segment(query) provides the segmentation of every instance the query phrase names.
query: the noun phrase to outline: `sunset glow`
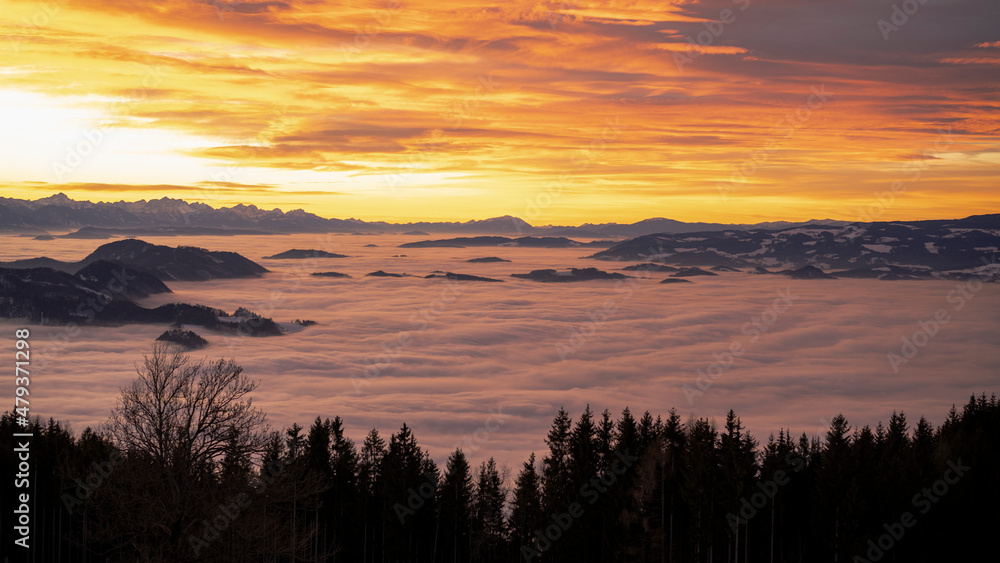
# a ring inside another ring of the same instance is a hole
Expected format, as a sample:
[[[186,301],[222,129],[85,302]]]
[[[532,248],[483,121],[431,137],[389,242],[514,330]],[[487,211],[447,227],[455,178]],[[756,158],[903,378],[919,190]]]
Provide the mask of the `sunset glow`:
[[[893,14],[889,1],[797,2],[778,0],[560,2],[277,2],[169,1],[155,3],[79,0],[36,2],[2,0],[3,57],[0,62],[1,182],[5,196],[35,199],[61,191],[76,199],[105,200],[177,197],[218,206],[242,202],[366,220],[463,220],[511,214],[537,225],[636,220],[657,216],[689,221],[747,222],[764,220],[950,218],[996,210],[1000,139],[997,116],[1000,36],[981,10],[997,10],[995,2],[929,1],[894,30],[882,26]],[[896,181],[900,188],[875,217],[863,215]]]

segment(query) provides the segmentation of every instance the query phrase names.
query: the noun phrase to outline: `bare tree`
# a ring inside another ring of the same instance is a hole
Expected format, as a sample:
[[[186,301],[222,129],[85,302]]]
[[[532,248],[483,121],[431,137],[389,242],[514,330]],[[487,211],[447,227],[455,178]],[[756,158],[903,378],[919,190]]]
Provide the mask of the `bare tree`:
[[[152,352],[137,369],[138,376],[130,386],[121,389],[121,397],[112,412],[106,429],[116,445],[126,452],[140,452],[150,457],[152,461],[179,476],[199,473],[220,460],[223,454],[236,448],[242,453],[255,454],[263,451],[266,441],[265,414],[252,404],[251,394],[259,384],[249,379],[233,360],[224,360],[192,362],[172,345],[157,342]]]
[[[115,487],[107,497],[105,539],[138,556],[140,561],[184,561],[196,558],[205,540],[207,526],[230,528],[238,517],[237,501],[247,497],[241,490],[221,487],[219,478],[224,459],[241,458],[248,461],[264,452],[268,436],[264,413],[253,404],[250,394],[258,387],[233,360],[192,361],[169,344],[158,343],[136,368],[138,377],[124,388],[105,428],[113,444],[125,454],[126,461],[114,477]],[[230,506],[228,514],[219,517],[220,507]]]

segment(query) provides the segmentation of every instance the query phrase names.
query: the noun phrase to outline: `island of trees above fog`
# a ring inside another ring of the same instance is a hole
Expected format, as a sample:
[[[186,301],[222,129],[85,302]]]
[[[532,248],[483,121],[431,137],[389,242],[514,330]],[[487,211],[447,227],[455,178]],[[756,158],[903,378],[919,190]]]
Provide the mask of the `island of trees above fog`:
[[[404,562],[775,562],[974,561],[990,552],[1000,504],[1000,403],[995,396],[972,396],[960,410],[953,407],[939,427],[893,412],[886,425],[856,427],[837,415],[818,439],[783,429],[763,440],[749,435],[732,410],[720,427],[705,418],[683,420],[674,409],[661,415],[558,411],[544,440],[546,448],[513,468],[500,467],[489,455],[488,440],[475,453],[486,461],[474,466],[459,448],[439,468],[405,422],[394,434],[348,438],[341,417],[318,416],[308,425],[272,431],[250,397],[257,387],[233,361],[196,362],[160,343],[138,366],[138,377],[122,391],[105,425],[76,434],[58,422],[35,419],[24,429],[13,412],[0,417],[0,457],[6,475],[17,473],[14,432],[32,432],[34,552],[39,561],[178,562]],[[16,497],[13,478],[4,485],[5,510]],[[8,524],[1,531],[4,545],[12,545],[14,527]]]

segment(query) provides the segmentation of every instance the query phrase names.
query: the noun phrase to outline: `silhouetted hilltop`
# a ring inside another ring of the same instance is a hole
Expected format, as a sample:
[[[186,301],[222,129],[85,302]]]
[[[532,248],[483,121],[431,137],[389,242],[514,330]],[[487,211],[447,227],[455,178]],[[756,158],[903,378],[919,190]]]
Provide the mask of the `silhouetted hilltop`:
[[[130,299],[143,298],[153,294],[172,292],[156,275],[132,267],[120,262],[102,259],[90,263],[76,272],[75,276],[85,282],[93,289],[106,288],[115,291]]]
[[[368,277],[391,277],[400,278],[405,276],[405,274],[390,273],[382,270],[379,270],[365,274]]]
[[[152,244],[138,239],[125,239],[103,244],[79,262],[65,262],[44,257],[0,263],[1,268],[28,268],[45,267],[67,272],[75,272],[96,261],[105,260],[153,274],[162,280],[199,281],[222,278],[260,277],[267,269],[235,252],[207,250],[189,246],[172,247]]]
[[[270,319],[254,314],[229,316],[225,311],[200,305],[177,303],[163,305],[153,308],[142,307],[131,300],[131,296],[140,295],[151,289],[163,290],[166,286],[152,275],[116,271],[117,264],[98,261],[91,270],[83,269],[80,276],[48,268],[34,268],[22,269],[0,268],[0,318],[22,319],[41,324],[64,323],[111,325],[134,323],[151,323],[199,325],[217,331],[252,336],[281,335],[283,330]],[[141,282],[134,286],[128,285],[137,280]]]
[[[508,262],[512,261],[498,257],[493,256],[487,257],[475,258],[466,260],[466,262],[471,263],[491,263]]]
[[[307,250],[293,249],[269,256],[262,257],[265,259],[295,259],[318,258],[343,258],[347,256],[345,255],[318,250]]]
[[[495,282],[502,282],[502,280],[466,274],[462,274],[447,272],[443,274],[435,273],[426,276],[424,277],[429,279],[434,278],[444,278],[459,281],[472,281]]]
[[[616,280],[629,278],[630,276],[618,273],[610,273],[591,267],[589,268],[573,268],[566,270],[544,269],[534,270],[526,274],[512,274],[511,277],[526,279],[533,281],[550,283],[557,282],[570,282],[600,280]]]
[[[793,279],[837,279],[833,276],[825,273],[820,269],[810,265],[808,265],[798,269],[778,272],[780,274],[787,275]]]
[[[199,349],[205,347],[208,343],[208,341],[193,331],[176,328],[165,331],[155,340],[174,343],[179,345],[183,348],[189,350]]]

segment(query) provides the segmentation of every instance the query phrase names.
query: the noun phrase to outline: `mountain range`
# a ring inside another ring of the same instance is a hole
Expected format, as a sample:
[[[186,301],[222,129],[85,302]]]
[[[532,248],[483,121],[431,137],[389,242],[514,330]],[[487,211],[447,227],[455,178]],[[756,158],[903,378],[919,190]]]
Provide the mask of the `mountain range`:
[[[854,224],[846,227],[810,225],[773,231],[758,229],[743,231],[736,229],[679,234],[663,233],[646,235],[627,240],[594,254],[590,258],[605,260],[657,262],[684,266],[781,267],[810,265],[824,270],[846,268],[847,277],[880,277],[878,272],[896,275],[909,272],[938,273],[967,271],[995,264],[1000,256],[1000,214],[972,216],[964,219]]]
[[[808,224],[845,225],[849,222],[829,220],[800,222],[773,222],[749,224],[691,223],[662,218],[653,218],[631,223],[588,223],[578,226],[533,226],[520,218],[508,216],[462,222],[426,222],[394,223],[353,219],[326,218],[298,209],[285,212],[278,209],[266,210],[247,204],[215,208],[206,204],[165,197],[153,200],[102,202],[77,201],[60,193],[44,198],[29,200],[0,197],[0,232],[46,236],[51,232],[76,238],[109,238],[117,236],[341,232],[424,234],[428,232],[449,233],[573,236],[585,238],[627,238],[656,233],[676,233],[727,230],[780,229]]]

